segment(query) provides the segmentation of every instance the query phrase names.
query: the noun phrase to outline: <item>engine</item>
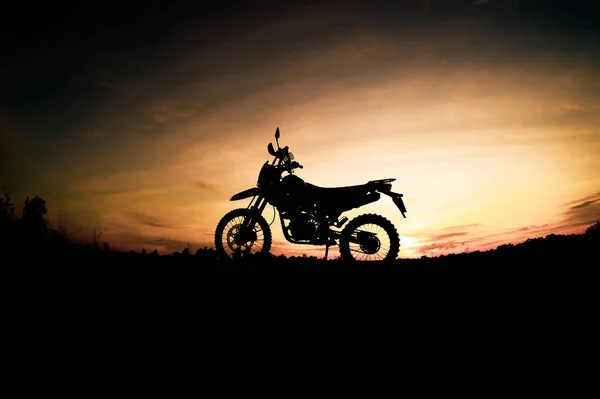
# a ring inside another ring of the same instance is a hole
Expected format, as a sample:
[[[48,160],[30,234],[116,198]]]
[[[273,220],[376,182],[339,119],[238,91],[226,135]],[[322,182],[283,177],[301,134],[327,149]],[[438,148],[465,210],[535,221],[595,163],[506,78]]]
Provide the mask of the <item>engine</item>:
[[[288,228],[292,236],[297,239],[310,239],[314,238],[319,227],[319,223],[311,216],[307,214],[302,212],[303,213],[296,213],[292,215],[288,214],[290,222]]]

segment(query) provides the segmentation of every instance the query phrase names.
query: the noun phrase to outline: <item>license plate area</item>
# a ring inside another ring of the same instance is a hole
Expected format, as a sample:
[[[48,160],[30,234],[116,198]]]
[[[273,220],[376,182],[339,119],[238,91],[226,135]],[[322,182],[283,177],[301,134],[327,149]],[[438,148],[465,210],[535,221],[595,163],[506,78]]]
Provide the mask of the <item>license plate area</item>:
[[[392,199],[394,203],[400,211],[401,212],[403,217],[406,218],[406,216],[405,214],[407,211],[402,198],[402,194],[398,194],[394,193],[394,196],[393,194]]]

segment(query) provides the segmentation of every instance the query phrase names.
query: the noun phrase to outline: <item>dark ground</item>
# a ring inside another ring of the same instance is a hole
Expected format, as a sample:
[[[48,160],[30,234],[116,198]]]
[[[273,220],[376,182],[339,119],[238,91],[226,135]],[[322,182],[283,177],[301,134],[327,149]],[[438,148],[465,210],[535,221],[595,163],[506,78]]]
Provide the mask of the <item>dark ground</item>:
[[[87,245],[73,244],[57,234],[54,238],[32,247],[13,245],[4,249],[2,263],[9,267],[25,266],[31,268],[85,267],[121,270],[155,267],[160,268],[191,268],[197,271],[208,272],[231,271],[267,271],[271,272],[284,271],[304,272],[343,271],[449,272],[482,272],[497,271],[526,272],[532,270],[583,270],[599,267],[600,236],[596,234],[566,235],[550,235],[544,238],[531,239],[516,245],[503,245],[493,250],[417,259],[399,259],[391,263],[369,262],[346,262],[339,260],[325,260],[314,257],[295,257],[287,258],[283,256],[264,258],[257,257],[234,261],[219,260],[212,249],[201,249],[191,255],[187,250],[168,255],[160,255],[156,253],[114,252],[107,247],[101,248]]]
[[[591,233],[530,239],[518,245],[502,245],[494,250],[420,259],[400,259],[390,263],[327,261],[315,258],[293,258],[275,257],[265,260],[219,261],[211,249],[165,255],[115,252],[107,248],[74,244],[52,231],[41,241],[15,242],[14,237],[3,236],[0,263],[0,283],[13,327],[30,326],[28,331],[58,331],[69,336],[99,329],[116,339],[123,333],[120,326],[131,326],[143,319],[148,332],[163,334],[166,330],[177,335],[189,330],[197,334],[199,342],[207,343],[202,334],[226,334],[234,342],[244,341],[249,334],[283,337],[301,327],[307,336],[338,339],[327,334],[326,326],[336,325],[342,313],[354,325],[347,328],[370,328],[375,321],[385,324],[390,331],[418,330],[422,326],[406,320],[406,315],[440,324],[429,334],[444,336],[464,323],[470,323],[472,331],[481,331],[481,320],[488,318],[487,328],[498,328],[494,324],[499,316],[520,323],[532,323],[543,313],[554,319],[558,314],[585,321],[592,315],[587,309],[597,303],[596,270],[600,265],[600,236],[597,229]],[[315,278],[311,272],[363,272],[360,277],[339,275]],[[458,322],[454,319],[457,313],[469,314],[470,319]],[[575,325],[556,319],[559,329]],[[375,272],[401,272],[382,278]],[[304,326],[299,325],[298,318],[304,319]]]

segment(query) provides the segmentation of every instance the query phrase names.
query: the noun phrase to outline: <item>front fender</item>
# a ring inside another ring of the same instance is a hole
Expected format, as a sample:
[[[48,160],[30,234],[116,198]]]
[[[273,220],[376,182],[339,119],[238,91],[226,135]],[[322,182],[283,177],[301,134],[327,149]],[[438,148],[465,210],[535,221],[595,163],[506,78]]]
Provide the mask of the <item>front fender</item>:
[[[235,201],[247,198],[253,197],[259,195],[260,190],[257,186],[252,188],[248,189],[238,193],[234,195],[230,198],[230,201]]]

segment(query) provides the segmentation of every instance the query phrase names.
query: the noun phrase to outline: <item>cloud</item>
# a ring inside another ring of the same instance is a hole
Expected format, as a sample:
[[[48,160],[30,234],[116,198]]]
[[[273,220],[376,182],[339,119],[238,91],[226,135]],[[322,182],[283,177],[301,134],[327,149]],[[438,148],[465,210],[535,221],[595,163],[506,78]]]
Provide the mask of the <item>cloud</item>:
[[[199,95],[190,89],[180,89],[176,96],[178,100],[161,98],[151,101],[142,101],[138,104],[137,113],[121,119],[114,123],[117,113],[113,110],[106,111],[106,116],[104,120],[108,119],[112,120],[110,129],[114,131],[121,130],[121,131],[150,134],[164,133],[167,128],[169,129],[168,134],[172,135],[179,125],[184,125],[189,122],[190,118],[200,116],[196,98]],[[145,89],[152,92],[149,95],[159,96],[162,91],[168,90],[160,87],[151,85]],[[144,95],[142,89],[132,89],[129,95],[134,102]]]
[[[469,239],[469,244],[476,246],[481,250],[486,250],[495,248],[500,245],[507,243],[519,243],[531,238],[544,237],[550,234],[578,234],[583,233],[584,229],[600,219],[600,192],[575,200],[563,205],[564,209],[559,220],[555,223],[548,223],[540,225],[530,225],[512,229],[505,230],[497,233],[473,237]],[[433,250],[449,250],[459,246],[453,242],[428,245],[420,248],[421,253]]]
[[[213,184],[206,181],[201,180],[197,180],[192,183],[192,185],[196,188],[197,188],[201,190],[205,190],[214,191],[216,188],[217,187]]]
[[[416,251],[422,254],[434,253],[438,255],[443,253],[460,252],[467,247],[484,251],[506,243],[519,243],[531,238],[544,237],[550,234],[580,234],[588,227],[600,219],[600,191],[587,196],[570,201],[562,205],[558,218],[555,222],[538,225],[530,225],[508,229],[490,234],[480,234],[468,228],[477,226],[479,224],[458,226],[453,226],[431,232],[427,232],[419,237],[419,241],[424,245],[417,247]],[[463,238],[456,240],[457,237]]]
[[[150,124],[145,123],[147,124],[142,124],[135,126],[134,130],[139,131],[147,131],[152,129],[154,125]]]
[[[534,225],[532,225],[519,228],[513,231],[519,232],[524,231],[528,231],[537,230],[549,227],[551,225],[547,224],[545,224],[540,226]]]
[[[100,86],[109,89],[121,89],[127,87],[127,83],[120,79],[116,73],[107,71],[104,66],[94,65],[93,67],[89,67],[82,70],[74,71],[71,77],[72,80],[90,86]]]
[[[425,244],[418,247],[417,251],[422,254],[429,253],[433,251],[437,251],[448,252],[457,248],[463,248],[469,245],[473,241],[472,237],[474,232],[466,229],[479,226],[479,224],[466,224],[464,225],[460,225],[452,226],[437,230],[428,232],[423,236],[419,236],[419,242]],[[454,240],[458,237],[465,237],[460,240]]]
[[[563,213],[563,220],[562,225],[564,229],[585,226],[589,225],[600,219],[600,191],[583,198],[569,202],[570,203],[565,204],[567,208]]]
[[[167,251],[171,252],[176,251],[181,252],[185,247],[186,249],[191,242],[181,240],[165,238],[163,237],[160,237],[146,241],[146,244],[151,245],[158,245],[163,247]],[[193,245],[198,248],[201,248],[208,245]]]
[[[580,199],[570,201],[565,203],[564,206],[572,207],[570,206],[576,204],[591,200],[594,200],[600,197],[600,192],[598,192],[587,196]]]
[[[122,189],[116,188],[112,190],[108,189],[103,189],[103,187],[97,187],[92,184],[85,186],[86,181],[78,187],[82,190],[79,192],[88,195],[93,196],[94,199],[99,199],[103,202],[110,201],[120,201],[127,200],[138,201],[141,199],[170,193],[173,190],[161,188],[150,188],[128,189]]]
[[[461,230],[467,228],[480,226],[480,223],[475,223],[471,224],[466,224],[453,226],[447,227],[441,230],[447,231],[445,230]]]
[[[92,138],[98,138],[102,136],[102,134],[97,131],[85,131],[81,133],[80,132],[80,136]]]
[[[159,99],[149,103],[145,104],[141,107],[145,117],[151,119],[153,124],[166,122],[178,119],[192,117],[196,112],[196,110],[182,106],[179,102],[171,99]]]
[[[501,244],[523,242],[529,238],[545,236],[556,231],[559,225],[544,224],[542,225],[531,225],[515,228],[508,229],[491,234],[479,234],[475,231],[459,231],[450,233],[432,234],[423,238],[420,237],[419,241],[425,244],[417,248],[417,252],[424,254],[428,254],[436,251],[435,255],[439,255],[445,253],[461,252],[469,248],[472,250],[486,250],[494,248]],[[459,226],[452,226],[438,231],[451,230],[455,230],[460,228],[481,226],[479,223]],[[451,240],[457,237],[465,237],[461,240]]]
[[[459,232],[442,234],[438,235],[431,236],[429,239],[431,241],[437,241],[455,237],[464,236],[470,234],[470,232],[466,231],[462,232]]]
[[[598,213],[598,209],[600,206],[598,203],[600,200],[600,192],[595,193],[580,199],[569,202],[563,205],[569,208],[565,211],[565,215],[567,219],[571,219],[575,216],[580,217],[587,214],[592,216]]]
[[[576,205],[570,208],[572,210],[584,208],[589,206],[597,202],[600,198],[598,198],[598,199],[586,201],[578,205]]]
[[[418,251],[423,254],[433,251],[438,251],[436,250],[445,251],[449,251],[454,249],[458,247],[462,247],[463,248],[469,244],[468,242],[464,241],[462,242],[451,241],[447,242],[437,243],[426,245],[419,247]]]
[[[135,212],[130,212],[127,214],[142,224],[153,227],[166,228],[172,228],[172,227],[164,223],[159,219],[155,217],[143,213]]]

